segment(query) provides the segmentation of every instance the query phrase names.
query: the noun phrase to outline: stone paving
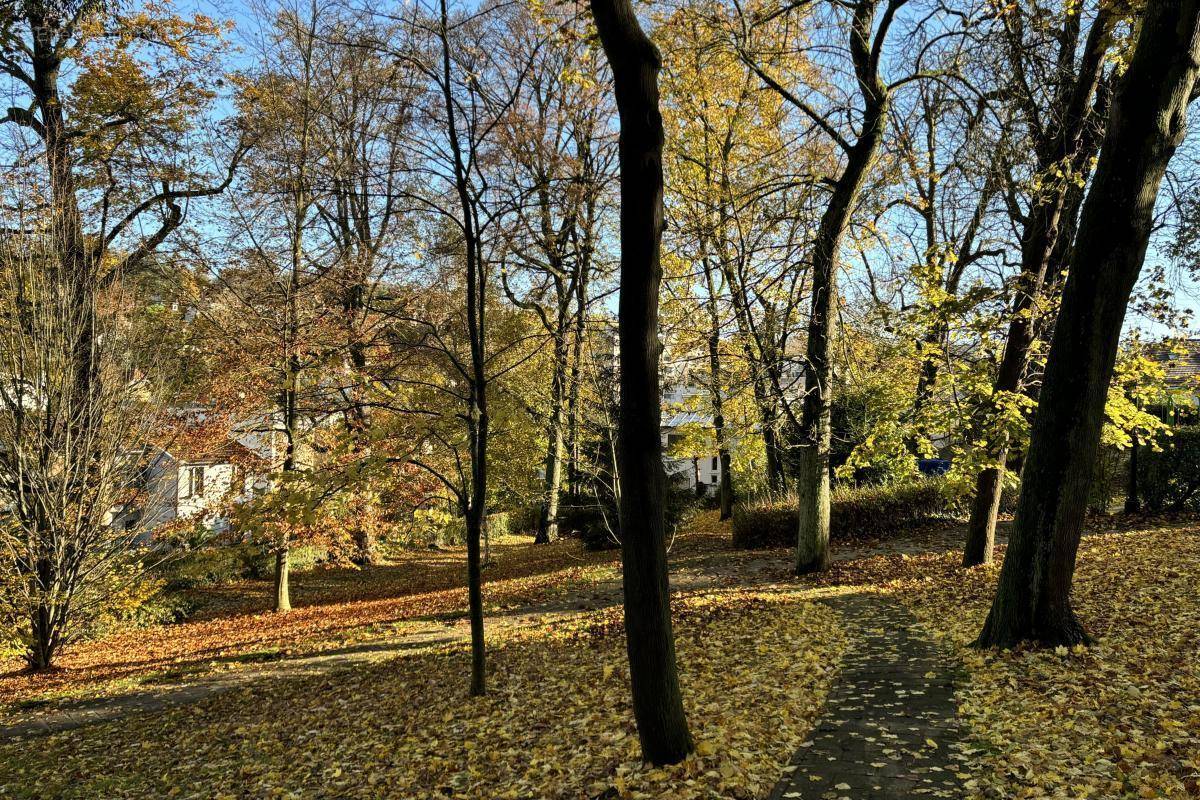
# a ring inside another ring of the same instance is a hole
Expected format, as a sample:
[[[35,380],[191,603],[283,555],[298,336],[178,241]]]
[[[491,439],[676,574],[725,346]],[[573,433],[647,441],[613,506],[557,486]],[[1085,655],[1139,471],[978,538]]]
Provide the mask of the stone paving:
[[[913,629],[916,620],[901,604],[880,594],[860,593],[827,601],[842,614],[853,638],[825,710],[810,739],[797,753],[785,774],[770,796],[770,800],[894,800],[900,798],[961,798],[964,793],[957,773],[962,773],[961,732],[956,717],[954,693],[955,667],[947,655]]]

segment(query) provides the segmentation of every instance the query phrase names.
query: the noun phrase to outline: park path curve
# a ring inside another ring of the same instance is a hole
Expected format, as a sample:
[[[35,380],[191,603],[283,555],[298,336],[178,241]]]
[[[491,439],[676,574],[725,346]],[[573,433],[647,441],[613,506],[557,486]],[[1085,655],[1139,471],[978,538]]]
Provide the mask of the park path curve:
[[[962,798],[963,734],[956,715],[955,688],[958,670],[949,654],[919,633],[914,616],[901,603],[883,594],[864,592],[834,597],[825,601],[841,614],[852,637],[837,680],[827,700],[825,713],[771,794],[769,800],[898,800],[902,798]]]

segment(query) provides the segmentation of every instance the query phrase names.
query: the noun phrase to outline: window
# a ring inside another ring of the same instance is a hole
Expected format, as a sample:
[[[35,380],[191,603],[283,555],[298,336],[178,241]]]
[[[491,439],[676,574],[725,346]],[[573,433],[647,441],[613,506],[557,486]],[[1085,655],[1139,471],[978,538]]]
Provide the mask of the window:
[[[711,460],[711,469],[714,473],[719,471],[719,456],[714,456]]]
[[[204,479],[205,475],[203,466],[190,466],[186,468],[185,482],[185,492],[184,497],[197,497],[204,495]]]

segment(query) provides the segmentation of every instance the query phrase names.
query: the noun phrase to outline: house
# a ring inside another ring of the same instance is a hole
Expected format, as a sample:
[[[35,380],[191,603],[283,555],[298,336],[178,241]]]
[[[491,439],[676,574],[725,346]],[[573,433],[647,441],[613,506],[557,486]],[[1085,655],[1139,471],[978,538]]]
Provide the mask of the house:
[[[1181,417],[1193,418],[1200,406],[1200,338],[1166,340],[1148,347],[1149,356],[1163,366],[1165,374],[1165,392],[1161,399],[1153,403],[1154,410],[1163,420],[1178,423]]]
[[[229,524],[227,514],[231,505],[246,501],[268,490],[272,484],[271,474],[282,467],[286,438],[277,414],[269,413],[247,418],[231,426],[227,436],[215,442],[197,441],[184,437],[155,449],[141,471],[136,499],[109,511],[109,524],[128,530],[138,529],[142,537],[148,539],[156,529],[178,520],[191,520],[212,530],[225,530]],[[190,422],[204,422],[204,412],[185,408],[175,413]]]
[[[682,385],[670,388],[664,395],[664,405],[661,427],[664,467],[669,479],[673,478],[699,493],[716,494],[721,478],[721,466],[712,432],[713,420],[707,409],[707,390],[693,386]],[[687,447],[689,439],[694,441],[699,435],[703,442],[695,442],[689,454],[681,454],[680,450]]]

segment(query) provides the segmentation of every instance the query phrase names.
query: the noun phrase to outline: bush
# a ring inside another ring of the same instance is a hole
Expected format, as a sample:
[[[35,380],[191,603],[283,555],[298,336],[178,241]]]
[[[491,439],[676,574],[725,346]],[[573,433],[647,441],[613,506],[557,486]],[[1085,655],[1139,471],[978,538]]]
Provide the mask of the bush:
[[[1172,436],[1162,441],[1163,449],[1157,452],[1143,446],[1138,452],[1138,484],[1145,510],[1152,512],[1190,510],[1200,509],[1200,425],[1177,426]]]
[[[925,478],[906,482],[835,489],[831,502],[831,538],[840,539],[863,535],[885,535],[913,526],[925,525],[953,518],[959,513],[960,499],[951,493],[945,480],[940,478]],[[732,524],[734,546],[745,549],[793,546],[797,536],[797,502],[795,496],[768,497],[740,504],[734,508]]]
[[[257,577],[260,570],[256,562],[263,554],[261,548],[253,545],[207,546],[170,555],[157,569],[164,579],[168,590],[177,590],[224,583],[247,577]]]
[[[514,534],[524,534],[533,535],[537,529],[541,514],[541,503],[530,503],[514,508],[508,512],[508,532]]]
[[[559,534],[565,536],[575,536],[581,539],[586,549],[596,551],[618,548],[620,544],[617,534],[619,529],[618,512],[614,503],[603,503],[593,500],[592,502],[561,506],[559,514]]]
[[[589,503],[560,506],[559,523],[560,534],[578,536],[583,542],[586,549],[594,551],[613,549],[620,547],[619,530],[619,512],[614,499],[606,498],[600,500],[592,499]],[[677,476],[675,480],[668,479],[666,502],[664,509],[665,524],[668,535],[689,518],[703,500]]]
[[[274,575],[275,555],[257,544],[246,544],[204,547],[170,556],[156,569],[165,581],[167,591],[174,591],[230,582],[241,579],[263,579]],[[294,572],[310,571],[327,558],[327,549],[311,545],[298,545],[289,549],[289,569]]]
[[[466,518],[456,517],[451,519],[440,530],[431,544],[435,544],[443,546],[463,546],[466,542]],[[507,535],[510,531],[510,517],[508,512],[497,512],[487,516],[486,524],[487,528],[486,534],[490,537],[498,537]]]

